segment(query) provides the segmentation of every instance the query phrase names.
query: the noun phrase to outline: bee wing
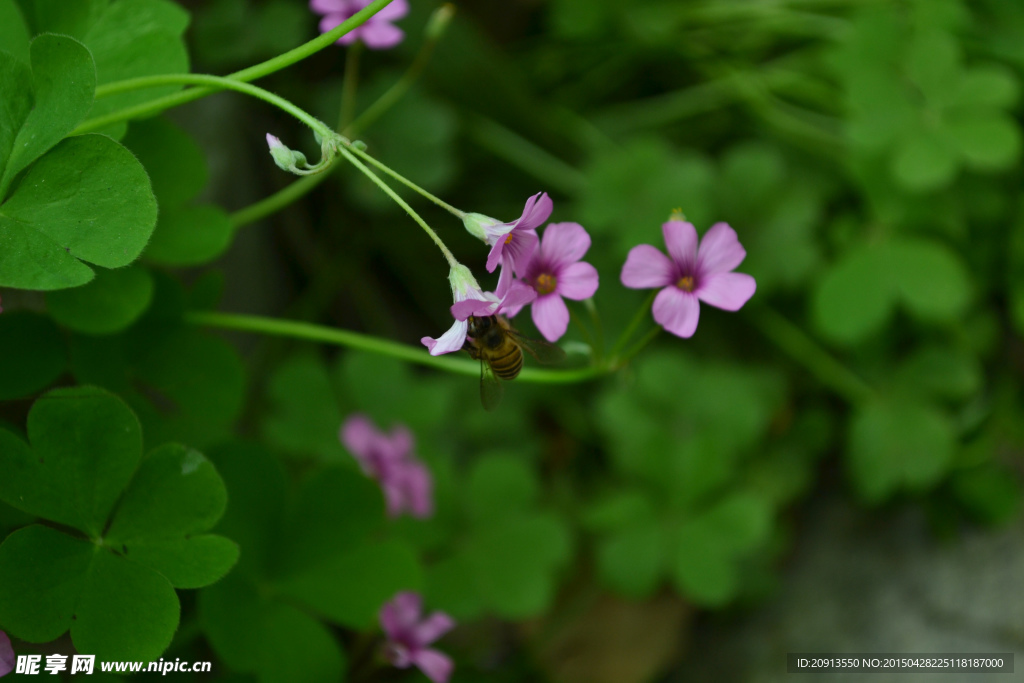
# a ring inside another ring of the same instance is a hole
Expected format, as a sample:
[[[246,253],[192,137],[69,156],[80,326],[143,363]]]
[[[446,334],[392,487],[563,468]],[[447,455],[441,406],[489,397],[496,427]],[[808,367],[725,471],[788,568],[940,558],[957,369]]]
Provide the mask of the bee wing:
[[[504,389],[502,382],[495,376],[491,367],[486,361],[481,360],[481,371],[480,390],[481,402],[486,411],[492,411],[496,409],[502,400]]]
[[[539,362],[543,364],[557,364],[563,361],[566,356],[565,351],[560,347],[544,340],[536,339],[525,337],[515,330],[510,330],[518,343],[525,350]]]

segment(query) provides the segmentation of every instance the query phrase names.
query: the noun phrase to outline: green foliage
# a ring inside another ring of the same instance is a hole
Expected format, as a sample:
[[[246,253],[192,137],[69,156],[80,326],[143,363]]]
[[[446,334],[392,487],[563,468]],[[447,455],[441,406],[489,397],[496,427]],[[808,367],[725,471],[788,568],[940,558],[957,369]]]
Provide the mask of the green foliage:
[[[4,313],[0,319],[0,394],[0,399],[13,399],[31,395],[48,387],[65,371],[67,364],[67,353],[59,332],[55,325],[47,317],[27,312]]]
[[[69,629],[76,647],[105,659],[155,659],[167,647],[178,625],[179,605],[174,587],[193,588],[212,583],[226,574],[238,557],[237,546],[222,537],[204,533],[223,513],[226,497],[223,481],[200,453],[177,445],[163,446],[142,457],[142,433],[136,418],[120,399],[97,388],[82,387],[51,391],[35,403],[28,419],[28,444],[7,430],[0,430],[0,463],[6,474],[0,486],[0,499],[21,510],[80,532],[84,537],[37,524],[27,526],[10,535],[0,547],[0,620],[11,633],[30,642],[49,642]]]
[[[261,681],[288,680],[297,676],[307,681],[336,680],[346,666],[344,655],[321,620],[364,630],[374,625],[380,605],[400,590],[420,588],[420,564],[409,546],[398,540],[376,540],[373,533],[383,522],[383,500],[375,484],[351,470],[325,469],[314,472],[288,495],[284,474],[275,458],[260,448],[239,443],[216,448],[211,454],[232,493],[232,505],[217,529],[240,544],[243,556],[236,574],[200,593],[200,611],[205,631],[218,655],[235,670],[256,674]]]

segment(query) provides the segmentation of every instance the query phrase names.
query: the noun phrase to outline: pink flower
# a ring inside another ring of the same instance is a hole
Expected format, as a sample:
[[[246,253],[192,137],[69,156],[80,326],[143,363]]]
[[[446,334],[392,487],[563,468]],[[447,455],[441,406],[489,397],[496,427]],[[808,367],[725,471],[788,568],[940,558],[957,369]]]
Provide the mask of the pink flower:
[[[437,610],[421,621],[422,603],[421,596],[414,592],[401,592],[382,607],[379,616],[382,627],[388,639],[385,649],[386,658],[396,667],[403,669],[415,664],[433,683],[447,683],[453,669],[453,662],[447,655],[428,646],[454,627],[455,621],[448,615]]]
[[[621,273],[622,284],[631,288],[664,288],[656,297],[653,306],[653,319],[668,331],[683,338],[692,336],[698,324],[700,301],[728,311],[736,311],[744,305],[755,292],[756,282],[750,275],[732,272],[745,258],[746,252],[739,242],[735,231],[727,223],[717,223],[708,230],[698,247],[698,234],[690,222],[671,220],[663,224],[663,234],[670,258],[651,245],[638,245],[630,251]]]
[[[520,274],[521,266],[528,260],[538,243],[536,229],[547,220],[553,209],[553,203],[546,193],[542,192],[529,198],[520,217],[512,222],[504,223],[481,214],[470,213],[463,216],[464,224],[469,232],[491,246],[486,265],[488,272],[493,272],[500,263],[502,269],[496,291],[500,293],[508,290],[514,274]]]
[[[9,638],[4,631],[0,631],[0,678],[11,672],[15,667],[15,655]]]
[[[377,430],[365,415],[355,413],[345,421],[340,431],[340,440],[357,460],[366,474],[379,482],[384,494],[389,515],[394,518],[407,511],[414,517],[425,518],[433,514],[432,481],[428,470],[422,463],[412,458],[413,439],[411,433],[403,426],[394,427],[389,436]]]
[[[393,0],[359,27],[347,33],[338,40],[336,44],[347,45],[359,39],[370,49],[388,49],[400,43],[404,37],[403,31],[389,22],[403,18],[408,12],[409,8],[407,0]],[[320,32],[325,34],[370,4],[373,0],[310,0],[310,7],[314,12],[324,15],[319,25]]]
[[[449,277],[452,287],[454,303],[450,310],[455,320],[451,328],[439,338],[422,337],[421,341],[433,356],[462,350],[468,331],[468,317],[493,315],[501,313],[507,308],[513,306],[521,307],[537,296],[530,288],[523,285],[512,286],[501,296],[488,292],[483,292],[467,268],[460,266],[451,269]]]
[[[592,265],[580,260],[591,246],[591,239],[583,227],[576,223],[555,223],[547,227],[536,251],[523,268],[523,279],[536,292],[537,297],[532,304],[532,318],[537,328],[548,341],[555,342],[565,334],[569,320],[569,312],[563,299],[583,300],[591,297],[596,292],[599,282],[598,273]],[[521,307],[510,307],[509,316],[515,316]]]

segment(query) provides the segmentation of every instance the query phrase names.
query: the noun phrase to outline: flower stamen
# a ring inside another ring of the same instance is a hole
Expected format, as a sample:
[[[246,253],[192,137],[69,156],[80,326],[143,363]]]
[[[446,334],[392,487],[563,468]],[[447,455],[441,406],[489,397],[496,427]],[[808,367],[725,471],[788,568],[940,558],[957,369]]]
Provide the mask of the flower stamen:
[[[680,289],[687,292],[693,292],[695,288],[695,282],[693,276],[683,276],[676,282],[676,286]]]
[[[555,276],[545,273],[538,276],[535,281],[535,289],[539,295],[549,294],[555,291],[557,287],[557,282]]]

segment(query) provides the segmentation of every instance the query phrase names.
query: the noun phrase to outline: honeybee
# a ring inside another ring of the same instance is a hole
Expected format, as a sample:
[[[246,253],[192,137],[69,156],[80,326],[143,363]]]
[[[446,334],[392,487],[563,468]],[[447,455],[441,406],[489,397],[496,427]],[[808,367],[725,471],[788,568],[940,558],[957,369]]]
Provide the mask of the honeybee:
[[[545,341],[530,339],[521,335],[504,316],[492,315],[480,317],[470,316],[468,320],[468,335],[463,347],[473,359],[481,360],[480,394],[483,407],[489,411],[494,410],[500,402],[504,392],[503,386],[499,379],[511,380],[517,377],[523,365],[523,353],[524,349],[541,363],[556,363],[564,359],[565,353],[561,348]]]

